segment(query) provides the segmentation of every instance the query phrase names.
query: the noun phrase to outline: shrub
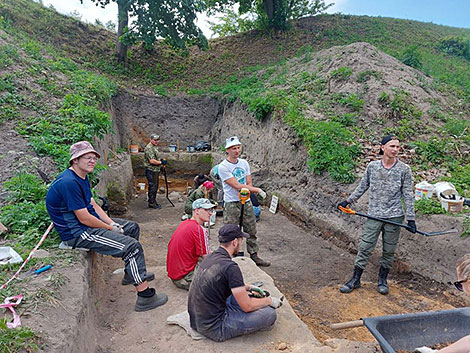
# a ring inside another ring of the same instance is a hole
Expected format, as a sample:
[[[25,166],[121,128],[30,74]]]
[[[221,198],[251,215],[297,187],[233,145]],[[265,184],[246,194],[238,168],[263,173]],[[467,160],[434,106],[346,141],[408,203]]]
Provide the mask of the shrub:
[[[438,49],[450,55],[458,56],[470,60],[470,40],[461,37],[455,36],[450,36],[440,40],[439,42]]]
[[[422,69],[423,65],[422,60],[422,56],[418,49],[416,45],[409,47],[405,49],[402,55],[401,60],[405,65],[412,67],[419,70]]]

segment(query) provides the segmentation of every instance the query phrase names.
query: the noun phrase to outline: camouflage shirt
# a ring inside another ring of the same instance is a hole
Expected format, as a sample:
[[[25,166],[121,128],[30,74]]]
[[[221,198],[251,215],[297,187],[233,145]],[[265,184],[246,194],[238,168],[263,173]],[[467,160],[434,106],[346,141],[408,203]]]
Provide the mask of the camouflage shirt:
[[[390,169],[384,168],[381,160],[370,162],[360,183],[351,195],[347,198],[347,202],[354,203],[369,189],[369,215],[386,219],[403,216],[405,214],[403,209],[402,198],[406,209],[406,220],[415,220],[414,203],[414,197],[412,187],[413,183],[411,169],[408,165],[398,160]]]
[[[151,171],[155,172],[159,172],[160,170],[160,165],[154,165],[150,163],[150,159],[152,159],[159,160],[158,155],[158,148],[151,143],[148,143],[144,150],[144,164],[145,168]]]

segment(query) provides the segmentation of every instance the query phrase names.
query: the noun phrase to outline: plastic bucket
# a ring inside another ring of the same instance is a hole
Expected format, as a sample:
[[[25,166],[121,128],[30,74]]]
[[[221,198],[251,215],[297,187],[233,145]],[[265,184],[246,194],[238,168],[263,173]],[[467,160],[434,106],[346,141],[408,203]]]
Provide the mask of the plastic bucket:
[[[442,198],[441,195],[449,196],[454,195],[455,195],[457,199],[458,195],[459,195],[455,187],[452,183],[448,182],[439,182],[435,184],[434,185],[436,194],[439,200],[443,199]]]
[[[170,145],[168,146],[169,152],[177,152],[177,146],[175,145]]]
[[[415,200],[425,199],[429,199],[432,198],[434,190],[434,186],[426,181],[423,181],[415,185]]]
[[[459,196],[454,200],[450,200],[442,198],[440,198],[441,205],[447,212],[452,213],[457,213],[462,211],[463,210],[463,206],[464,198],[460,196]]]
[[[133,153],[138,153],[139,151],[139,146],[137,145],[130,145],[130,152]]]
[[[138,183],[139,189],[143,191],[144,189],[145,191],[145,188],[146,184],[144,183]]]
[[[187,145],[187,152],[195,152],[195,147],[193,145],[189,145],[188,147]]]

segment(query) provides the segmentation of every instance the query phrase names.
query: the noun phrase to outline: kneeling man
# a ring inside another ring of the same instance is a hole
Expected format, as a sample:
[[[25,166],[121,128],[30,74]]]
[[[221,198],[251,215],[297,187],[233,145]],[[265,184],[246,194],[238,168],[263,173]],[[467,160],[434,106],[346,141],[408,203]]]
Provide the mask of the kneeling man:
[[[194,271],[197,265],[210,251],[209,244],[209,240],[205,231],[202,226],[205,222],[209,222],[211,216],[216,205],[211,203],[207,198],[199,198],[192,202],[192,218],[181,222],[171,237],[168,245],[167,260],[167,270],[168,276],[178,288],[189,290],[189,287],[193,278]]]
[[[249,238],[248,234],[242,232],[238,226],[233,224],[226,224],[219,231],[219,239],[220,245],[219,249],[207,256],[199,265],[189,291],[188,304],[188,310],[190,318],[190,324],[193,329],[212,340],[220,342],[238,336],[272,328],[277,317],[275,309],[281,306],[282,302],[279,298],[273,297],[255,298],[248,295],[249,291],[262,291],[259,287],[245,285],[241,271],[237,263],[231,260],[236,255],[240,249],[244,238]]]

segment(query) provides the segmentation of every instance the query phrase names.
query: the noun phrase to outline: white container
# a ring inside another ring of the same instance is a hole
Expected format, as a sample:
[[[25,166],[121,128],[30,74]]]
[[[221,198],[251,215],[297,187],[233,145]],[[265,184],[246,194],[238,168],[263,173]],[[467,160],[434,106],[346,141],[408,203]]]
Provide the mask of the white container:
[[[437,196],[440,201],[442,200],[441,194],[444,195],[449,196],[454,195],[457,199],[459,195],[455,187],[452,183],[448,182],[439,182],[435,184],[434,183],[435,191]]]
[[[435,187],[431,184],[426,181],[423,181],[415,185],[415,200],[425,199],[429,199],[432,198]]]
[[[146,184],[144,183],[138,183],[138,185],[141,191],[142,189],[142,191],[145,190],[145,188]]]
[[[458,197],[454,200],[449,200],[442,198],[440,199],[441,205],[447,212],[452,213],[457,213],[462,211],[463,210],[463,206],[464,198],[460,196],[456,196]]]
[[[169,152],[177,152],[177,146],[175,145],[170,145],[168,146]]]
[[[24,262],[22,258],[13,248],[9,247],[0,247],[0,265],[11,264],[19,263]]]

